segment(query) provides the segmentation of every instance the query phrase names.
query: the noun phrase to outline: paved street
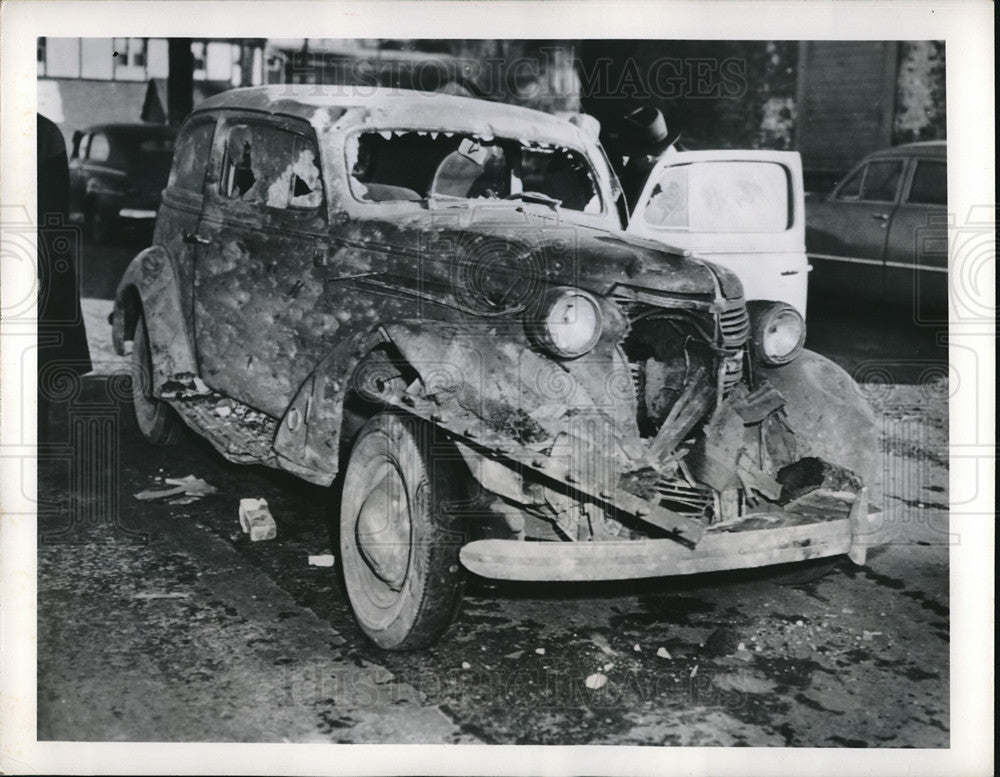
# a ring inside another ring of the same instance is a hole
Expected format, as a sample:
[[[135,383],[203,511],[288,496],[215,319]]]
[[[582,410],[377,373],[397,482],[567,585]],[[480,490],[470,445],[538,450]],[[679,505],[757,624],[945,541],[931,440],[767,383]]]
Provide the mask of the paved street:
[[[56,423],[54,451],[39,466],[39,491],[50,505],[39,517],[38,738],[150,741],[375,742],[911,747],[947,747],[949,740],[948,482],[946,353],[930,329],[875,319],[862,311],[813,306],[809,343],[853,371],[878,365],[895,385],[872,384],[871,395],[883,412],[886,509],[879,546],[862,569],[847,562],[818,582],[798,587],[780,586],[760,572],[625,583],[565,585],[471,583],[459,621],[440,645],[423,653],[390,654],[371,647],[353,624],[336,568],[309,566],[308,556],[330,553],[331,493],[269,470],[228,464],[191,433],[176,448],[151,448],[139,437],[121,381],[106,375],[122,370],[107,348],[109,298],[134,248],[119,246],[85,251],[82,290],[99,375],[85,378],[70,408],[70,419],[102,419],[100,441],[86,451],[73,448],[68,420]],[[252,544],[240,530],[236,510],[241,497],[266,497],[278,525],[278,539]],[[190,474],[204,479],[218,491],[186,504],[135,500],[133,494]],[[599,672],[607,683],[593,690],[584,681]]]

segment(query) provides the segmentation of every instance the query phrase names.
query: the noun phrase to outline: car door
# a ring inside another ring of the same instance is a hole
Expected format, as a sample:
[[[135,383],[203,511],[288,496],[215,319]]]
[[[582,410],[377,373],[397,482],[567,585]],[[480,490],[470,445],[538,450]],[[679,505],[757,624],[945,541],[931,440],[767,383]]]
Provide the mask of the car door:
[[[885,283],[887,296],[934,305],[944,304],[947,295],[947,167],[945,159],[915,158],[911,162],[903,195],[890,223],[885,264]]]
[[[771,300],[788,302],[805,316],[808,266],[805,251],[805,219],[801,159],[797,152],[734,150],[669,152],[654,166],[637,201],[627,231],[681,249],[689,249],[699,256],[726,267],[740,276],[747,300]]]
[[[806,241],[809,258],[816,269],[813,276],[814,285],[848,292],[863,289],[884,293],[884,261],[889,230],[897,205],[900,186],[903,180],[904,162],[903,158],[879,158],[869,160],[855,168],[826,200],[810,200]]]
[[[313,272],[316,253],[325,240],[326,218],[318,155],[313,129],[306,123],[288,119],[233,115],[226,119],[213,147],[213,179],[208,182],[204,212],[194,239],[199,245],[195,264],[194,301],[195,338],[201,376],[208,386],[272,415],[281,415],[317,360],[316,333],[323,331],[314,319],[314,309],[323,289]]]

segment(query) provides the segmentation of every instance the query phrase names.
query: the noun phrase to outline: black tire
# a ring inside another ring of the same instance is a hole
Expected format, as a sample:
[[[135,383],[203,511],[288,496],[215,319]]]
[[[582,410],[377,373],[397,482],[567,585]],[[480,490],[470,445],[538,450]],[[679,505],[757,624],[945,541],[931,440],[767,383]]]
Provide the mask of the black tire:
[[[182,426],[173,409],[166,403],[152,396],[152,362],[144,316],[140,314],[135,331],[131,358],[133,389],[133,404],[135,421],[141,433],[150,444],[158,446],[171,446],[180,441],[182,433]]]
[[[809,584],[822,578],[838,566],[847,557],[842,555],[828,557],[792,563],[776,565],[768,569],[768,579],[773,583],[784,586],[792,586]]]
[[[340,547],[344,582],[357,624],[374,643],[385,650],[401,651],[425,648],[439,640],[458,613],[465,581],[458,554],[464,538],[458,506],[468,482],[455,450],[436,430],[416,420],[384,411],[368,420],[357,435],[343,479],[340,515]]]

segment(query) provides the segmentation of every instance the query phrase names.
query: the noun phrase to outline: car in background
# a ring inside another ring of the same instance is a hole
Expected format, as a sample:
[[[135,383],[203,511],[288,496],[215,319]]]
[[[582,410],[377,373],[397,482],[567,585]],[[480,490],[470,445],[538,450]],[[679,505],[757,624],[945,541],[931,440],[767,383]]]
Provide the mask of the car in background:
[[[173,154],[177,128],[151,124],[106,124],[94,126],[74,133],[70,164],[70,219],[82,223],[91,242],[104,243],[125,227],[152,228],[160,202],[161,192],[166,185]]]
[[[806,243],[808,256],[815,269],[810,280],[815,290],[837,292],[936,307],[947,305],[947,148],[945,140],[906,144],[874,152],[852,169],[827,197],[806,197]]]

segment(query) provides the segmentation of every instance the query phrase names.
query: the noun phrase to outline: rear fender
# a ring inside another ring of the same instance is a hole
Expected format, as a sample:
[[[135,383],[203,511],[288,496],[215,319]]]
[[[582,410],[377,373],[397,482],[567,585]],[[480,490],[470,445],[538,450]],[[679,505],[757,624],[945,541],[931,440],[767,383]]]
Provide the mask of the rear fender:
[[[128,266],[117,288],[112,319],[112,341],[116,353],[124,355],[124,342],[133,338],[139,315],[144,314],[152,358],[154,395],[160,395],[162,385],[173,376],[180,374],[196,375],[197,371],[193,341],[182,310],[180,291],[175,271],[168,255],[164,249],[154,246],[141,251]]]

